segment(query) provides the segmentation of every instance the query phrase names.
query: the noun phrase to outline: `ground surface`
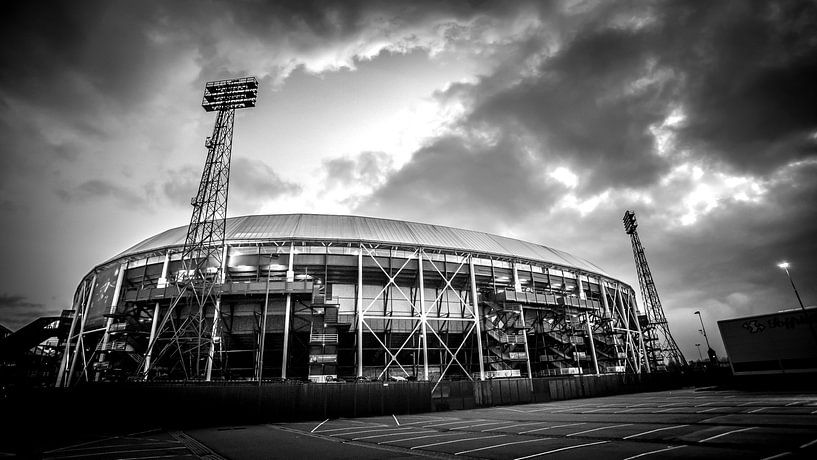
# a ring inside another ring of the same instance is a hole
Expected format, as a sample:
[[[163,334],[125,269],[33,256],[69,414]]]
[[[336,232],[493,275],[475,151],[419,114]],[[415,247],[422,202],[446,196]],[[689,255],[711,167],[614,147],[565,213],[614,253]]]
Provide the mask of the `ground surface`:
[[[340,458],[359,459],[424,457],[453,458],[525,459],[542,457],[576,459],[697,458],[817,458],[817,393],[802,394],[691,390],[681,390],[428,414],[202,429],[170,433],[160,432],[112,438],[51,451],[45,456],[55,458],[196,458],[262,459],[275,458]]]

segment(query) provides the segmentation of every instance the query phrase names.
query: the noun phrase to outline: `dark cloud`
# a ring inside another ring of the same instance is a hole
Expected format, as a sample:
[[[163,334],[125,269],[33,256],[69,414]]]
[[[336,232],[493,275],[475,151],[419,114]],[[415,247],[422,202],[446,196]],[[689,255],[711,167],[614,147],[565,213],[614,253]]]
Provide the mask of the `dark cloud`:
[[[92,179],[82,183],[75,187],[59,190],[57,192],[58,196],[65,201],[85,202],[105,198],[112,198],[125,206],[145,209],[149,209],[151,205],[153,193],[152,186],[146,186],[142,190],[136,191],[124,185],[111,181],[103,179]]]
[[[565,164],[582,175],[585,188],[592,191],[627,182],[635,187],[650,182],[669,166],[667,161],[654,154],[654,140],[648,126],[661,122],[670,112],[666,99],[671,93],[662,82],[634,90],[630,86],[646,73],[650,57],[647,38],[635,32],[617,29],[606,29],[590,34],[579,36],[545,64],[536,75],[480,101],[467,122],[499,127],[504,130],[522,129],[541,143],[538,154],[549,161]],[[477,85],[473,91],[481,92]]]
[[[815,279],[808,263],[814,259],[814,161],[817,126],[817,4],[813,2],[674,1],[604,2],[192,2],[17,2],[5,6],[0,34],[0,102],[0,176],[5,209],[51,204],[33,203],[19,183],[56,183],[64,204],[106,199],[146,209],[177,204],[186,208],[197,187],[201,169],[164,161],[172,154],[192,150],[173,140],[197,132],[196,119],[178,107],[178,100],[197,100],[204,80],[254,73],[263,79],[262,92],[273,90],[296,68],[317,72],[349,68],[384,51],[445,53],[480,61],[479,77],[439,92],[440,101],[462,102],[467,110],[446,135],[428,141],[401,170],[393,172],[385,156],[373,153],[326,161],[318,175],[337,185],[364,183],[378,187],[369,197],[346,201],[359,212],[385,217],[429,221],[496,232],[553,245],[585,257],[634,284],[632,258],[620,221],[624,208],[635,207],[644,230],[643,238],[669,314],[682,331],[695,331],[688,309],[715,308],[721,317],[772,309],[792,296],[772,264],[788,256],[804,280]],[[754,201],[718,195],[712,210],[700,209],[697,223],[678,227],[678,213],[697,179],[663,182],[671,171],[688,162],[713,174],[742,174],[767,190]],[[231,208],[251,213],[265,202],[302,191],[264,162],[237,157],[232,167]],[[117,170],[122,163],[108,164],[112,151],[139,165],[164,164],[155,185],[124,184],[112,175],[89,176]],[[681,113],[684,121],[662,128],[674,139],[667,151],[657,152],[654,131],[671,114]],[[547,173],[564,165],[579,177],[576,189],[557,182]],[[584,215],[570,205],[609,193]],[[87,162],[72,172],[64,165]]]
[[[4,292],[0,294],[0,318],[4,324],[11,329],[15,330],[27,323],[34,318],[51,314],[57,314],[58,310],[53,308],[49,308],[42,304],[28,301],[28,299],[24,296]]]
[[[503,45],[503,66],[473,82],[455,84],[438,94],[441,101],[464,101],[467,110],[451,129],[464,135],[448,135],[432,140],[356,209],[363,213],[436,222],[498,232],[562,248],[592,261],[637,288],[631,249],[620,223],[625,208],[637,209],[649,261],[677,337],[687,346],[699,339],[692,311],[706,308],[711,336],[717,319],[793,307],[794,298],[775,264],[784,257],[797,265],[804,280],[817,274],[809,265],[817,253],[813,237],[817,187],[813,183],[817,134],[817,5],[813,2],[709,2],[670,1],[649,3],[640,8],[626,2],[609,3],[560,17],[557,40],[547,36],[554,30],[545,26],[532,36]],[[565,188],[544,172],[564,164],[579,177],[576,189]],[[746,197],[728,188],[729,175],[759,186],[756,197]],[[708,185],[692,173],[682,179],[669,179],[679,167],[697,167],[710,176]],[[580,214],[574,204],[597,198],[599,204]],[[679,224],[683,212],[693,213],[688,226]],[[671,140],[659,150],[658,130]],[[704,195],[705,202],[695,204],[694,195]],[[472,141],[477,139],[500,139],[494,143]],[[671,114],[677,121],[666,125]]]
[[[569,165],[583,177],[582,187],[588,192],[623,186],[637,187],[649,184],[671,169],[681,151],[675,150],[662,157],[656,154],[656,140],[652,132],[671,114],[683,113],[686,121],[670,129],[678,137],[678,148],[687,148],[684,154],[752,173],[766,174],[785,164],[817,154],[817,84],[817,4],[810,2],[659,2],[639,11],[625,3],[590,11],[575,30],[565,31],[559,48],[548,58],[545,37],[519,42],[507,67],[474,83],[453,85],[441,98],[466,98],[472,105],[463,125],[475,129],[521,130],[537,139],[539,156]],[[534,56],[542,62],[534,71],[524,71]],[[626,13],[633,15],[629,24],[615,19]]]
[[[817,140],[808,138],[817,130],[817,84],[817,4],[813,2],[781,2],[676,2],[668,4],[661,19],[661,28],[657,33],[660,63],[679,69],[683,76],[683,91],[677,99],[685,108],[689,120],[681,131],[684,141],[703,150],[713,150],[719,159],[738,169],[765,173],[789,161],[817,154]]]
[[[410,162],[388,179],[387,183],[379,189],[356,210],[365,214],[426,221],[433,218],[436,222],[454,226],[477,227],[487,230],[491,223],[513,218],[518,213],[539,213],[539,209],[531,208],[531,199],[550,202],[557,194],[535,174],[543,168],[535,159],[521,153],[516,139],[506,135],[493,141],[469,140],[460,137],[450,136],[439,139],[416,152]]]

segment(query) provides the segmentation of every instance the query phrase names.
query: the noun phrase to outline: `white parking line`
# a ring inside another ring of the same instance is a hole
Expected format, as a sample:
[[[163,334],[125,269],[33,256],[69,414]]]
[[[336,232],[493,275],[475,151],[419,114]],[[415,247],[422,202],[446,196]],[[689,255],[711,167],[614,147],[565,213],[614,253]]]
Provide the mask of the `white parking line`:
[[[719,438],[725,436],[735,433],[742,432],[757,428],[758,427],[748,427],[746,428],[745,428],[734,430],[724,433],[713,436],[702,440],[698,441],[698,443],[701,443]]]
[[[565,427],[572,426],[576,426],[586,424],[586,422],[581,422],[577,423],[567,424],[540,428],[532,430],[525,431],[517,433],[518,434],[524,434],[555,428]]]
[[[485,421],[485,419],[474,419],[472,420],[460,420],[443,423],[438,423],[426,425],[423,426],[423,428],[427,428],[434,427],[449,425],[460,423],[469,423],[477,421]]]
[[[713,407],[715,408],[711,408],[699,411],[697,411],[695,412],[699,414],[702,413],[706,413],[708,412],[723,409],[720,407]]]
[[[338,431],[347,430],[351,430],[363,428],[360,426],[350,426],[352,427],[347,427],[337,428],[322,430],[316,433],[325,433]],[[386,425],[378,424],[374,424],[372,425],[367,426],[369,427],[386,427]]]
[[[792,454],[792,452],[787,451],[779,454],[773,455],[775,456],[766,457],[760,460],[771,460],[784,457]]]
[[[505,420],[501,420],[503,421],[496,421],[465,426],[463,427],[457,427],[451,429],[453,430],[465,430],[471,428],[489,425],[496,424],[506,423],[509,421]]]
[[[465,433],[446,432],[448,433],[443,433],[439,434],[422,436],[412,437],[399,439],[387,441],[382,441],[377,443],[378,445],[382,444],[386,444],[412,440],[430,438],[435,437],[446,436],[459,435]]]
[[[596,445],[611,442],[609,441],[598,441],[594,442],[572,446],[565,447],[548,451],[543,452],[517,458],[513,460],[524,460],[535,457],[547,455],[558,452],[573,449],[594,445]]]
[[[402,430],[411,429],[414,427],[399,427],[395,428],[382,428],[369,430],[365,430],[356,432],[336,433],[329,435],[332,436],[349,436],[349,435],[353,436],[359,434],[374,432],[393,431],[398,430]]]
[[[712,402],[709,402],[701,404],[694,406],[695,407],[703,407],[715,404],[718,404],[718,402],[716,401]]]
[[[406,433],[386,433],[388,434],[383,434],[373,435],[361,437],[353,438],[352,441],[377,438],[391,436],[402,435]],[[431,433],[435,433],[437,432],[432,430],[430,431],[420,431],[412,432],[412,434]]]
[[[328,421],[329,421],[329,418],[327,418],[327,419],[320,423],[316,426],[309,432],[314,433],[317,429]]]
[[[795,401],[790,403],[789,403],[785,405],[787,407],[795,405],[800,404],[800,401]]]
[[[392,416],[397,426],[400,426],[400,423],[395,415],[393,414]]]
[[[533,411],[526,411],[518,409],[503,407],[498,407],[497,409],[505,410],[523,413],[528,413]]]
[[[535,439],[531,439],[511,442],[494,445],[472,449],[458,452],[453,455],[460,455],[473,452],[484,450],[492,449],[506,446],[511,445],[519,444],[533,442],[546,440],[552,438],[539,438]]]
[[[800,446],[801,449],[806,448],[817,443],[817,439],[814,440]]]
[[[654,413],[661,413],[670,412],[674,410],[682,409],[684,408],[678,407],[672,407],[674,408],[670,408],[658,410],[653,412]]]
[[[542,421],[535,421],[537,422],[517,423],[512,425],[501,427],[498,428],[501,429],[505,429],[512,428],[520,426],[534,425],[542,423],[546,423]],[[485,430],[481,430],[481,432],[484,432],[489,431],[497,428],[490,428]]]
[[[428,447],[453,443],[458,442],[474,440],[483,439],[490,439],[507,435],[495,435],[493,436],[476,437],[460,439],[429,444],[411,447],[411,450]]]
[[[624,460],[630,460],[650,455],[657,453],[664,452],[668,451],[682,448],[687,446],[673,446],[675,447],[670,447],[658,450],[643,453],[633,456],[625,458]]]
[[[424,423],[441,421],[446,420],[452,420],[448,418],[438,417],[432,417],[434,418],[428,417],[431,419],[421,420],[417,420],[409,422],[404,422],[400,425],[408,425]]]
[[[762,408],[755,409],[748,412],[746,413],[756,413],[766,409],[769,409],[769,407],[760,407]]]
[[[675,402],[677,403],[670,403],[656,406],[657,408],[661,408],[666,407],[684,405],[688,405],[688,403],[686,402],[679,402],[681,403]]]
[[[668,430],[678,428],[689,426],[690,425],[685,424],[684,425],[680,425],[667,427],[664,427],[643,432],[627,436],[622,438],[624,440],[642,436],[660,431]]]
[[[603,427],[596,428],[578,432],[565,435],[567,437],[598,431],[613,428],[634,425],[630,423],[626,424],[622,424]]]

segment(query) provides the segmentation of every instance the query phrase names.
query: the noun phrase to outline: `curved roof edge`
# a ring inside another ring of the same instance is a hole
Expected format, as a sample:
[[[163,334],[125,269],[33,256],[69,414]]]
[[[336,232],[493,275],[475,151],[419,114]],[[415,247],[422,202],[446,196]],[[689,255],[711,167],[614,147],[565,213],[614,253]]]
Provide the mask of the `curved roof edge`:
[[[250,215],[227,218],[225,237],[228,242],[274,240],[310,241],[314,240],[354,242],[372,242],[453,250],[548,263],[575,268],[612,278],[609,274],[593,263],[564,251],[533,243],[483,232],[439,225],[370,217],[322,214],[274,214],[270,215]],[[140,242],[99,265],[104,265],[121,258],[168,248],[183,246],[186,237],[187,225],[167,230]]]

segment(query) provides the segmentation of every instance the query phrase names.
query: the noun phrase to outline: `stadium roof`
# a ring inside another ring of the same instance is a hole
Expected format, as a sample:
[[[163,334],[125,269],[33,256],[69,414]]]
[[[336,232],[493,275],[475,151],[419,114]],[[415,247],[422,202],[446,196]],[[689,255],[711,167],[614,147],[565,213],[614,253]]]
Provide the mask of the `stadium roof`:
[[[226,238],[228,242],[248,242],[269,240],[371,242],[454,250],[518,259],[522,259],[572,267],[608,276],[601,268],[586,260],[562,251],[532,243],[482,232],[428,224],[376,218],[353,216],[313,214],[285,214],[281,215],[256,215],[228,218],[226,228]],[[141,242],[113,258],[108,262],[124,257],[171,247],[184,246],[187,226],[168,230]]]

